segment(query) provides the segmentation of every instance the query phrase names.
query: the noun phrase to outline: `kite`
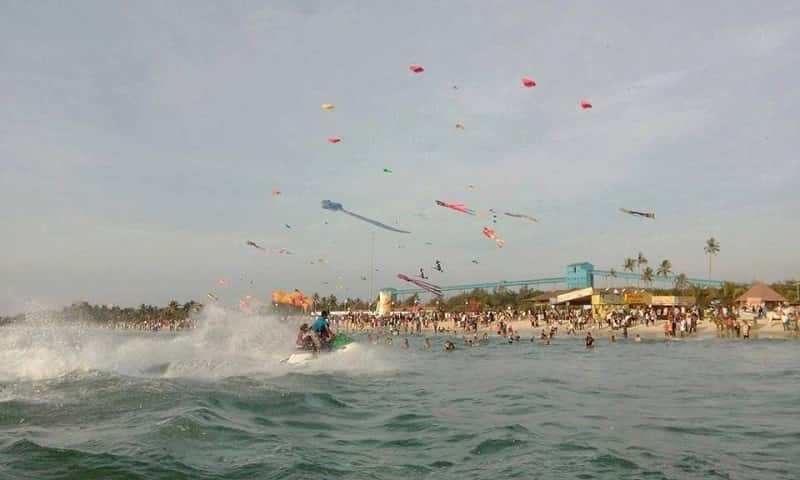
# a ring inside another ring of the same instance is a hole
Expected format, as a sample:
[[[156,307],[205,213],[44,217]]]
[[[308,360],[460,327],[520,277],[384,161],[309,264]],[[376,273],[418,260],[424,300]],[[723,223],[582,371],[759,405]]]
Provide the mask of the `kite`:
[[[392,173],[392,170],[388,168],[383,168],[383,172],[386,173]]]
[[[330,103],[323,103],[321,106],[322,109],[328,111],[332,110],[336,107],[332,104]]]
[[[433,294],[440,297],[442,296],[442,292],[441,288],[437,286],[424,281],[420,280],[413,279],[403,274],[399,274],[396,276],[400,279],[416,285]]]
[[[478,261],[473,259],[471,262],[474,264],[479,264],[479,263]]]
[[[510,217],[526,219],[536,223],[540,222],[537,218],[524,214],[512,213],[510,212],[506,212],[503,214]]]
[[[211,300],[213,301],[217,301],[219,300],[217,296],[212,293],[208,292],[210,293],[207,293],[207,297]]]
[[[467,187],[471,189],[474,189],[475,187],[475,185],[473,184],[468,184]]]
[[[398,229],[362,216],[344,209],[342,204],[328,200],[323,200],[321,203],[322,208],[333,211],[340,211],[361,220],[376,226],[399,233],[409,234],[411,232]]]
[[[536,82],[528,77],[524,77],[523,76],[522,81],[523,86],[527,88],[531,88],[536,86]]]
[[[367,277],[363,275],[361,275],[360,278],[361,280],[366,281],[367,279]]]
[[[222,286],[228,286],[230,283],[230,281],[226,279],[219,279],[217,283]]]
[[[296,289],[293,292],[289,293],[279,290],[274,291],[272,294],[272,301],[276,303],[296,306],[306,309],[312,306],[312,300],[300,291]]]
[[[282,192],[278,190],[273,190],[272,192],[272,196],[278,196],[282,195]]]
[[[436,205],[452,209],[453,210],[470,215],[476,215],[475,211],[467,207],[463,204],[453,204],[447,203],[439,200],[435,200]]]
[[[580,103],[580,107],[583,109],[589,109],[593,108],[592,104],[588,101],[586,100],[582,100]]]
[[[442,273],[443,273],[443,269],[439,260],[435,260],[435,265],[433,268],[438,271]]]
[[[242,312],[246,313],[250,313],[250,305],[244,300],[240,300],[239,303],[239,307]]]
[[[425,244],[426,245],[432,246],[433,244],[432,242],[426,241]]]
[[[420,65],[416,64],[412,64],[410,65],[409,66],[409,70],[414,73],[417,74],[424,72],[424,68]]]
[[[490,229],[487,227],[483,227],[482,231],[485,236],[490,239],[494,240],[497,244],[500,249],[504,246],[505,242],[503,239],[499,238],[494,230]]]
[[[249,240],[244,243],[248,246],[250,246],[260,250],[266,252],[266,249],[252,241]]]
[[[342,141],[341,137],[331,136],[333,137],[328,137],[327,140],[330,143],[334,144],[339,143]]]
[[[455,123],[455,128],[462,130],[466,129],[462,123],[457,123],[456,125]]]
[[[291,229],[291,225],[287,224],[284,224],[284,227],[288,229]]]
[[[643,212],[625,209],[624,208],[620,208],[619,210],[624,213],[636,216],[644,217],[645,218],[655,219],[655,213],[649,212]]]

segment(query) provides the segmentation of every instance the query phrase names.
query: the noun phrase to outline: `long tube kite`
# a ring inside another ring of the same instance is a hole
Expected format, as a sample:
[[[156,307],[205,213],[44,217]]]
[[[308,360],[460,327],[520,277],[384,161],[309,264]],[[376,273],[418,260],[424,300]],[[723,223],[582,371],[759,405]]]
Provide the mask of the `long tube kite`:
[[[250,246],[260,250],[266,252],[266,249],[252,241],[248,240],[244,243],[248,246]]]
[[[451,209],[461,213],[464,213],[470,215],[476,215],[476,211],[467,207],[463,204],[455,204],[444,202],[439,200],[435,200],[436,205]]]
[[[390,226],[357,214],[344,209],[342,204],[328,200],[323,200],[321,203],[322,208],[333,211],[340,211],[351,216],[376,226],[393,232],[409,234],[411,232],[398,229]]]
[[[442,292],[441,288],[433,284],[424,281],[411,278],[403,274],[398,274],[397,278],[413,284],[435,295],[440,297],[442,296]]]
[[[483,227],[482,231],[485,236],[490,239],[495,241],[499,248],[503,248],[505,242],[502,238],[498,237],[495,231],[487,227]]]
[[[624,208],[620,208],[619,210],[624,213],[629,214],[634,216],[638,216],[646,218],[655,219],[655,213],[651,212],[643,212],[625,209]]]
[[[536,223],[540,222],[537,218],[524,214],[512,213],[510,212],[506,212],[503,214],[510,217],[526,219]]]

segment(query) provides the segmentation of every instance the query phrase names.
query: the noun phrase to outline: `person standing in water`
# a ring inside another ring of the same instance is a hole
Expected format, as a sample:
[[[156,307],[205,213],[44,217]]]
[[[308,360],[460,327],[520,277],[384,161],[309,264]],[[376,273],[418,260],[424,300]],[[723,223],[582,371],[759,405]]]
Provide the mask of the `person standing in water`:
[[[427,338],[425,338],[423,344],[423,349],[429,349],[431,346],[430,340]]]
[[[586,348],[593,348],[593,344],[594,340],[591,334],[591,332],[588,332],[586,337],[585,340],[585,344]]]

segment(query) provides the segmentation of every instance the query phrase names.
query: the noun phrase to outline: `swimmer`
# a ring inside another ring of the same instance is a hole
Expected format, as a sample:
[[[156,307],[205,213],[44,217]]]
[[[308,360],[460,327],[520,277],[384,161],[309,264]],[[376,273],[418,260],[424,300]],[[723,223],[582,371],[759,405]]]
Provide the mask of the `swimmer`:
[[[634,341],[637,342],[641,342],[642,340],[639,334],[636,334],[635,337]]]
[[[585,342],[586,348],[593,348],[593,345],[594,339],[591,334],[591,332],[588,332],[586,338],[585,337]]]
[[[423,344],[423,349],[429,349],[431,346],[430,340],[427,338],[425,338]]]
[[[616,342],[615,335],[612,334],[610,337],[610,341],[613,343],[615,343]]]
[[[444,350],[446,351],[450,351],[455,350],[455,346],[454,343],[448,340],[444,344]]]

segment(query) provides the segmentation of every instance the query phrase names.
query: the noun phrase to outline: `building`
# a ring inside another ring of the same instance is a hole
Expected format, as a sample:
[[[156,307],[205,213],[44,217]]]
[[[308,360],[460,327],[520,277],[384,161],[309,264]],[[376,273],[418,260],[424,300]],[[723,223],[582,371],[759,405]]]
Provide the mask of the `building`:
[[[762,283],[755,283],[750,289],[736,299],[736,303],[742,306],[753,307],[763,306],[768,309],[772,309],[782,304],[787,302],[787,299],[767,285]]]

